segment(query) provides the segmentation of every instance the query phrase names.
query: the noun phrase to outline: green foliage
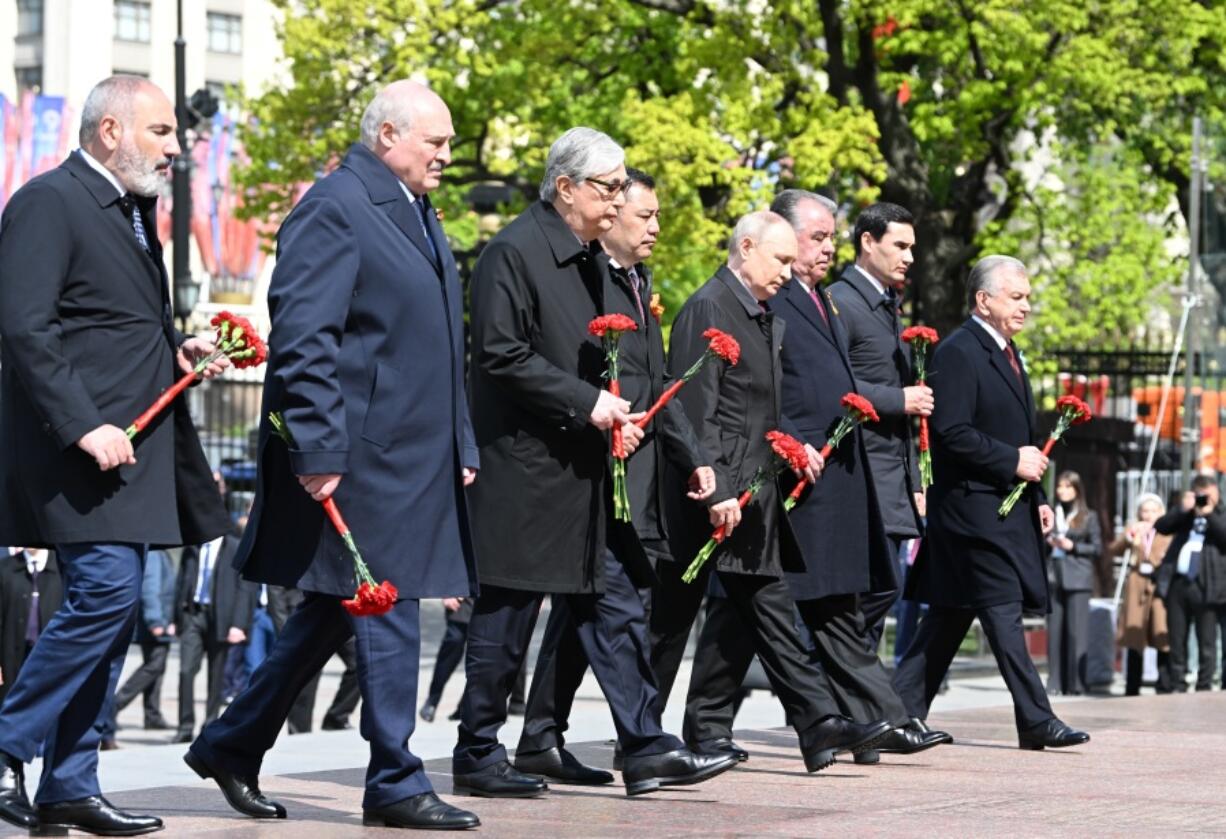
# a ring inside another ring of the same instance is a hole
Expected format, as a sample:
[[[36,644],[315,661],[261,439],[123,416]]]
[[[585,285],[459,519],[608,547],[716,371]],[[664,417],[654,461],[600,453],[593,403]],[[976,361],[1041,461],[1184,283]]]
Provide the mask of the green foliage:
[[[663,233],[653,264],[669,317],[722,260],[727,231],[740,213],[765,206],[778,187],[794,185],[834,193],[850,212],[877,198],[905,204],[918,216],[918,313],[942,329],[961,318],[961,278],[984,249],[1017,253],[1033,265],[1038,302],[1032,347],[1101,343],[1103,336],[1133,328],[1147,307],[1165,303],[1154,291],[1178,275],[1164,240],[1180,231],[1167,209],[1186,185],[1192,110],[1221,126],[1226,8],[1222,3],[1180,0],[779,0],[273,0],[284,16],[278,30],[286,55],[286,81],[247,101],[253,122],[244,135],[252,161],[242,178],[255,192],[249,211],[276,221],[287,209],[297,187],[334,163],[356,137],[360,114],[378,86],[409,75],[429,82],[451,106],[457,133],[452,170],[436,199],[457,249],[469,249],[479,238],[478,220],[462,199],[474,182],[502,182],[515,190],[508,214],[533,201],[549,143],[572,124],[605,129],[626,146],[629,163],[652,172],[660,182]],[[1049,174],[1036,182],[1035,166]]]

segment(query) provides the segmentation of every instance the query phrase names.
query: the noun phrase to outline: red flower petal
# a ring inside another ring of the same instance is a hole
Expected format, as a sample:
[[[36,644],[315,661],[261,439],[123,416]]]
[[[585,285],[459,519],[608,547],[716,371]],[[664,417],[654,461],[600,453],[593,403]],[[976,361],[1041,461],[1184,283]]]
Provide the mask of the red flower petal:
[[[595,336],[604,337],[607,332],[621,333],[637,330],[637,323],[630,317],[623,314],[614,313],[600,316],[590,322],[588,328],[589,333]]]
[[[739,362],[740,346],[736,339],[727,333],[712,327],[704,331],[702,335],[710,341],[709,348],[712,353],[719,356],[731,365],[735,366]]]
[[[865,422],[879,422],[879,416],[871,402],[863,396],[855,393],[847,393],[842,397],[841,402],[843,406],[860,414]]]
[[[1087,403],[1078,397],[1071,395],[1066,395],[1057,398],[1057,408],[1062,412],[1069,412],[1073,414],[1073,424],[1083,424],[1089,422],[1093,417],[1092,411]]]
[[[771,444],[772,449],[779,458],[787,462],[790,468],[797,470],[804,470],[808,465],[809,461],[807,452],[803,444],[791,436],[777,430],[773,430],[765,434],[766,438]]]
[[[939,335],[935,329],[926,326],[916,325],[906,329],[901,333],[901,338],[904,342],[911,343],[918,341],[930,344],[936,344],[939,340]]]

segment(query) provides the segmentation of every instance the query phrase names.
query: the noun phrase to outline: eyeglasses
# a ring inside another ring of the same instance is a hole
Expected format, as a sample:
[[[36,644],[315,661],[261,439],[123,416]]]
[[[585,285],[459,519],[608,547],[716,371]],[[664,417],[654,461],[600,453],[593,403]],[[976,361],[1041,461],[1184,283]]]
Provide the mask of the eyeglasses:
[[[601,190],[602,198],[607,201],[615,199],[617,195],[626,191],[630,185],[629,181],[608,182],[594,177],[588,177],[583,180],[600,186]]]

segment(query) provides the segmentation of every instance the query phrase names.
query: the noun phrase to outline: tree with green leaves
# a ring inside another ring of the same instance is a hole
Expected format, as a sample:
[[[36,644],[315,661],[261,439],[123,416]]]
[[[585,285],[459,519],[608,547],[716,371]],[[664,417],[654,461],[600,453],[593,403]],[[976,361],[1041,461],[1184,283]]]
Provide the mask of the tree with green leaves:
[[[508,214],[534,198],[549,143],[568,127],[584,123],[608,132],[625,145],[629,161],[660,180],[663,230],[654,265],[670,313],[719,265],[730,224],[744,211],[765,206],[781,186],[801,186],[835,195],[851,217],[872,199],[902,203],[917,217],[914,315],[945,330],[962,319],[964,277],[977,256],[996,249],[1018,254],[1031,265],[1039,310],[1032,346],[1090,345],[1136,326],[1155,303],[1154,290],[1180,276],[1165,243],[1182,229],[1178,206],[1187,190],[1191,115],[1197,111],[1211,124],[1226,124],[1222,108],[1226,5],[1214,0],[894,0],[363,0],[274,0],[284,14],[279,29],[287,63],[287,80],[246,102],[252,120],[244,136],[251,161],[242,178],[254,191],[249,211],[274,220],[288,209],[298,183],[313,179],[355,140],[361,112],[377,87],[405,75],[424,78],[451,104],[457,132],[453,166],[436,201],[445,210],[447,231],[461,250],[475,244],[479,224],[463,199],[473,184],[496,183],[509,188]]]

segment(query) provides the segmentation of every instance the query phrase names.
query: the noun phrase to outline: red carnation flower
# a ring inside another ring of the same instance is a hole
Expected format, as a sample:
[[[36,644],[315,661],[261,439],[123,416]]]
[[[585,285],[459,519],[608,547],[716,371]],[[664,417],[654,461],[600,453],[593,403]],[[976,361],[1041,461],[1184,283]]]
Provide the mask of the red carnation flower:
[[[623,314],[615,313],[603,315],[593,319],[589,324],[588,329],[589,333],[595,336],[603,338],[608,332],[617,333],[637,331],[637,324],[632,318]]]
[[[342,601],[342,605],[349,614],[356,617],[381,615],[391,610],[394,606],[398,598],[398,592],[394,585],[386,580],[376,587],[369,582],[362,582],[352,599]]]
[[[727,333],[713,327],[704,331],[702,335],[710,341],[709,348],[710,352],[720,357],[730,364],[735,366],[739,362],[740,346],[736,339]]]
[[[856,411],[862,417],[862,421],[871,422],[879,422],[879,416],[871,402],[866,398],[861,395],[854,393],[846,393],[841,400],[841,405],[846,408]]]
[[[1092,420],[1093,416],[1089,405],[1081,399],[1072,395],[1065,395],[1057,399],[1057,408],[1062,412],[1068,412],[1072,414],[1070,421],[1070,425],[1077,425],[1086,423]]]
[[[910,343],[920,342],[929,344],[930,345],[939,342],[939,336],[936,330],[928,326],[916,325],[908,328],[903,331],[900,338],[905,342]]]
[[[770,441],[772,449],[777,456],[788,463],[789,467],[795,470],[804,470],[809,464],[808,455],[803,444],[793,437],[777,430],[772,430],[765,435],[767,440]]]

